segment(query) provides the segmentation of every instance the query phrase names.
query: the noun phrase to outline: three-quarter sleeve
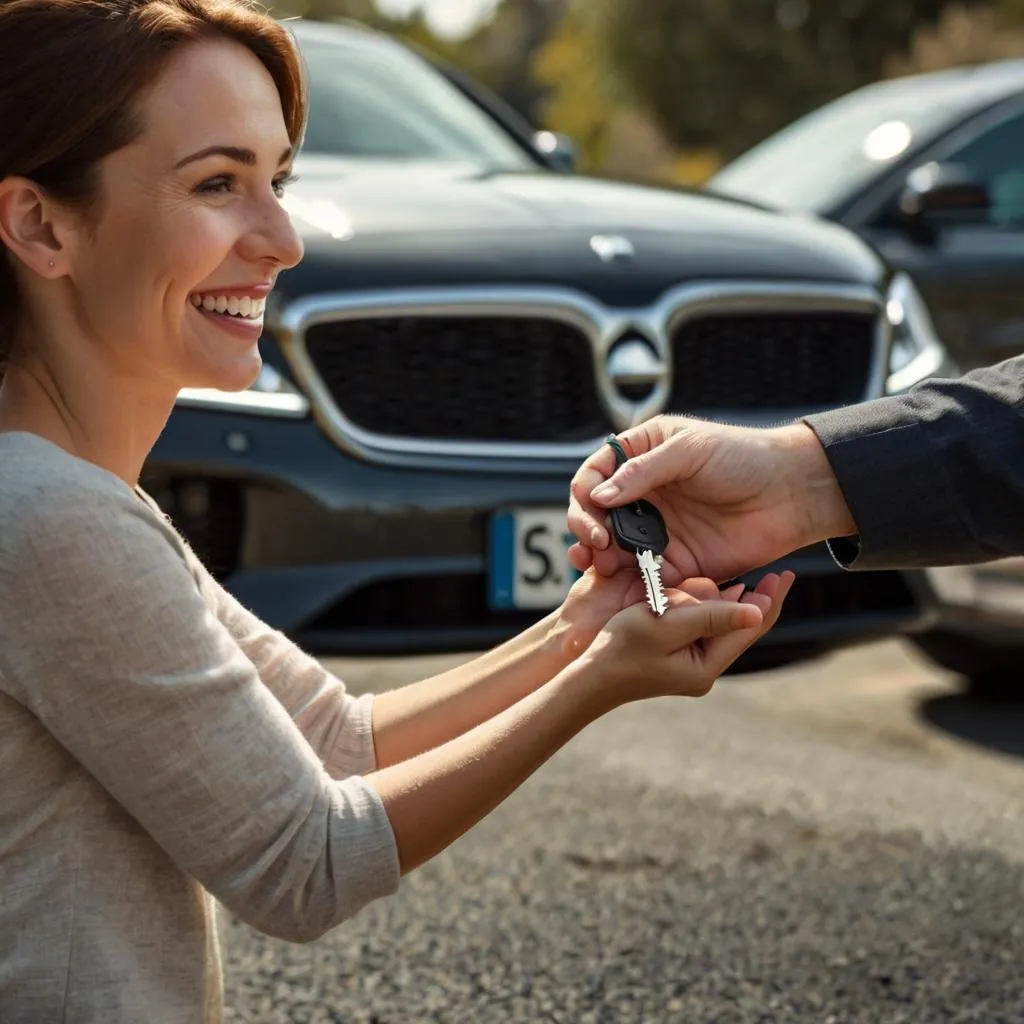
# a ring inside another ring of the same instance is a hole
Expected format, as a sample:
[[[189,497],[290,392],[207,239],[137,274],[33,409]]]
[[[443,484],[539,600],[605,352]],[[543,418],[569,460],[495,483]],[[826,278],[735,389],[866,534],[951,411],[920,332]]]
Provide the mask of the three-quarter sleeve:
[[[217,582],[193,555],[193,570],[199,577],[201,589],[220,621],[255,667],[262,681],[284,707],[333,778],[340,779],[369,773],[377,768],[373,734],[373,694],[351,695],[343,682],[279,631],[272,628],[247,609]]]
[[[306,708],[285,706],[262,681],[255,665],[211,608],[162,524],[129,490],[93,489],[89,502],[56,503],[44,496],[23,500],[2,542],[5,567],[17,574],[19,592],[18,643],[0,647],[0,662],[7,687],[179,866],[244,921],[269,934],[300,941],[316,937],[398,886],[400,871],[394,836],[380,797],[362,776],[333,780],[291,715],[301,720]],[[332,685],[322,677],[298,699],[312,707]],[[346,732],[345,714],[326,731]],[[356,752],[352,763],[370,764]]]

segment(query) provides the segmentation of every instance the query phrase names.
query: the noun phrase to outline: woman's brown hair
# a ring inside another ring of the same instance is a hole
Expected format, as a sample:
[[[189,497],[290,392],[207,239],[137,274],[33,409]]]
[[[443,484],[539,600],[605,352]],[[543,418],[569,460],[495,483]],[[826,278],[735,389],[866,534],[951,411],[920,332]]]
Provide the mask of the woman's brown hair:
[[[244,0],[0,0],[0,180],[11,176],[28,177],[58,201],[86,209],[96,198],[98,161],[130,143],[142,132],[137,103],[176,49],[191,42],[217,37],[235,40],[250,49],[269,71],[278,89],[289,137],[297,148],[305,121],[306,99],[299,57],[289,33],[262,9]],[[10,255],[0,242],[0,377],[10,352],[19,314],[19,298]]]

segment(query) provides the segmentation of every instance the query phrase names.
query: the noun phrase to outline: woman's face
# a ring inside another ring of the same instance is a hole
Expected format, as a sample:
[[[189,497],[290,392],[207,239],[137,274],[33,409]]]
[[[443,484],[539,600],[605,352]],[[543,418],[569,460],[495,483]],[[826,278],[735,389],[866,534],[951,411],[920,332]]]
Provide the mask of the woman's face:
[[[262,310],[278,272],[299,262],[303,247],[279,201],[293,157],[277,90],[267,70],[246,48],[229,41],[203,41],[179,50],[140,107],[144,129],[137,140],[100,163],[100,204],[73,234],[68,265],[85,331],[127,377],[164,387],[213,387],[233,391],[250,385],[261,370],[257,342],[262,330]]]

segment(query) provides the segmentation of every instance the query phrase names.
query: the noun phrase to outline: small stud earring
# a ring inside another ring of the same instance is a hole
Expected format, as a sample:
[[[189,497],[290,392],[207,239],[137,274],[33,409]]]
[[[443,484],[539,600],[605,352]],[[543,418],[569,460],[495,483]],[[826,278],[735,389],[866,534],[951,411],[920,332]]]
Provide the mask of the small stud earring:
[[[50,268],[54,268],[55,266],[55,260],[51,259],[48,264]]]

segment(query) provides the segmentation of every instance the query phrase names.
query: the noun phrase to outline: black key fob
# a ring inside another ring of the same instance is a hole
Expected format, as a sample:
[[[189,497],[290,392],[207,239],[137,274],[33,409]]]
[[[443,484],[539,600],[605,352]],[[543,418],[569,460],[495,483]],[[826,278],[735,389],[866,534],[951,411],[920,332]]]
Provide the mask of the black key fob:
[[[651,502],[641,499],[626,506],[609,511],[613,535],[617,544],[623,549],[635,554],[647,550],[657,555],[663,554],[668,545],[667,529],[660,511]],[[612,434],[606,441],[615,451],[617,465],[622,466],[628,458],[622,443]]]
[[[610,510],[609,515],[613,534],[618,545],[629,552],[636,553],[647,550],[657,555],[663,554],[668,545],[668,534],[664,520],[656,506],[642,499],[625,506]]]

